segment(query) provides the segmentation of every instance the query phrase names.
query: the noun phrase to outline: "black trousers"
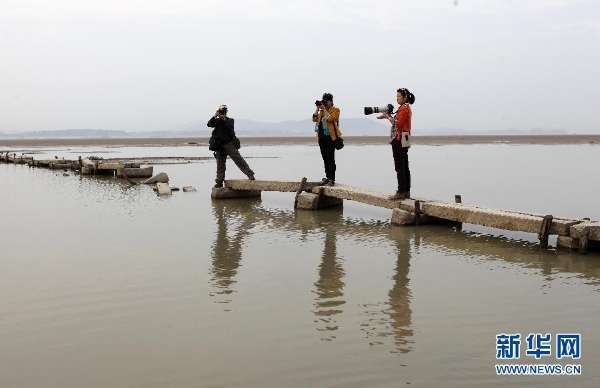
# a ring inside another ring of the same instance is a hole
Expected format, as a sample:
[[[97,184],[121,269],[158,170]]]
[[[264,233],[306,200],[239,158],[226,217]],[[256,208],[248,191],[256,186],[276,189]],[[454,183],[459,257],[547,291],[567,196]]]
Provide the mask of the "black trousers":
[[[400,140],[394,139],[391,143],[392,147],[395,169],[397,176],[398,187],[397,190],[399,192],[409,192],[411,187],[411,179],[409,167],[408,154],[408,147],[402,147]]]
[[[334,144],[332,140],[329,136],[321,135],[319,137],[319,145],[324,164],[326,178],[335,181],[336,164],[335,163],[335,149]]]
[[[229,156],[243,173],[249,177],[254,176],[254,173],[245,160],[241,155],[236,147],[232,141],[223,145],[220,150],[215,153],[216,158],[217,162],[217,170],[215,182],[218,183],[222,183],[225,178],[226,164],[226,160],[228,156]]]

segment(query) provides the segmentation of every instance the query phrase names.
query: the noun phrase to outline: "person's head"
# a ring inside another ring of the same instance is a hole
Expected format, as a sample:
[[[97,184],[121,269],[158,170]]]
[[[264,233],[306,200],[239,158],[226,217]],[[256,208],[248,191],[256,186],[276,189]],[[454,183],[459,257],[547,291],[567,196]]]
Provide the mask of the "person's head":
[[[400,105],[407,103],[412,105],[415,101],[415,96],[408,89],[404,88],[401,88],[397,90],[397,103]]]
[[[323,103],[326,108],[329,108],[333,106],[333,95],[329,93],[324,93],[322,97],[322,99]]]
[[[218,114],[224,116],[226,116],[228,112],[228,108],[227,105],[220,105],[217,111]]]

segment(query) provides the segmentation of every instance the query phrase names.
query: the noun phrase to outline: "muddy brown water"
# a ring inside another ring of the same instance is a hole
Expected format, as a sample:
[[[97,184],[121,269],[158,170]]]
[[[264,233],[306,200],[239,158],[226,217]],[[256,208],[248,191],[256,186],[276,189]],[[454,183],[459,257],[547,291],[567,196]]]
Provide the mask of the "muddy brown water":
[[[65,176],[61,172],[0,164],[0,387],[289,387],[503,386],[600,387],[600,254],[582,255],[538,249],[534,236],[466,226],[462,233],[442,226],[390,227],[388,211],[346,201],[343,210],[294,212],[292,194],[264,193],[261,200],[211,201],[209,193],[215,167],[212,160],[184,165],[157,165],[154,170],[168,172],[175,186],[194,185],[199,191],[160,199],[147,187],[132,188],[111,179]],[[596,170],[600,148],[586,145],[556,146],[474,145],[470,146],[415,146],[410,152],[415,196],[449,200],[461,193],[465,203],[566,216],[600,218],[597,196],[600,186]],[[495,375],[495,335],[502,332],[582,332],[582,377],[500,377]],[[391,192],[394,188],[393,164],[388,146],[348,146],[338,154],[338,181]],[[321,178],[318,148],[309,146],[243,147],[245,156],[278,156],[248,160],[260,179]],[[211,156],[207,150],[196,147],[158,148],[94,148],[106,157],[177,156]],[[50,156],[67,156],[90,149],[70,147],[45,151]],[[241,176],[228,161],[228,176]]]

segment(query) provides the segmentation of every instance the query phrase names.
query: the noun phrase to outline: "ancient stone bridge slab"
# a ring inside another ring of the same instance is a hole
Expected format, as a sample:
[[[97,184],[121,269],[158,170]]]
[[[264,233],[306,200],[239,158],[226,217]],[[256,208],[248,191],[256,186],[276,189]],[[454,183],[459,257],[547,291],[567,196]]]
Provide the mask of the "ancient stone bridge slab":
[[[300,187],[300,180],[296,181],[281,181],[259,180],[226,180],[224,183],[225,187],[235,190],[254,191],[266,191],[289,192],[297,192]],[[307,182],[304,188],[309,188],[321,185],[321,182]]]
[[[421,211],[423,215],[445,220],[478,225],[500,229],[533,233],[539,233],[544,217],[543,215],[485,208],[470,205],[418,199],[421,203]],[[310,182],[307,189],[316,195],[320,190],[324,196],[355,201],[378,207],[393,209],[399,209],[410,212],[415,212],[415,200],[411,199],[400,201],[395,201],[388,199],[390,194],[344,185],[322,186],[317,182]],[[250,190],[296,192],[299,188],[300,182],[270,181],[231,180],[226,182],[226,187],[237,190]],[[563,218],[553,218],[549,234],[567,236],[571,235],[571,227],[580,223],[580,220]],[[600,240],[600,230],[595,227],[590,231],[590,240]]]
[[[391,209],[398,208],[409,211],[414,211],[414,200],[396,201],[389,200],[390,193],[385,193],[344,185],[338,185],[334,186],[322,186],[324,195],[341,199],[356,201],[378,207]],[[312,190],[313,193],[318,193],[321,187],[314,187]]]
[[[535,233],[539,232],[542,224],[543,216],[516,212],[478,207],[472,205],[449,203],[434,201],[425,201],[422,206],[422,213],[435,217],[458,222],[473,224],[507,230]],[[550,234],[554,234],[568,236],[570,232],[570,227],[581,221],[555,218],[551,225]]]

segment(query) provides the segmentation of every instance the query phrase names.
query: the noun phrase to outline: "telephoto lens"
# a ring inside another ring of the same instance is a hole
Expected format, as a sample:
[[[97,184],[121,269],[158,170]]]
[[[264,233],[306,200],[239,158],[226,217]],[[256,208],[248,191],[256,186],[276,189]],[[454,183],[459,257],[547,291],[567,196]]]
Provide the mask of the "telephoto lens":
[[[385,113],[392,114],[394,110],[394,106],[391,104],[389,104],[385,106],[375,107],[364,107],[364,113],[365,115],[369,115],[375,113]]]

